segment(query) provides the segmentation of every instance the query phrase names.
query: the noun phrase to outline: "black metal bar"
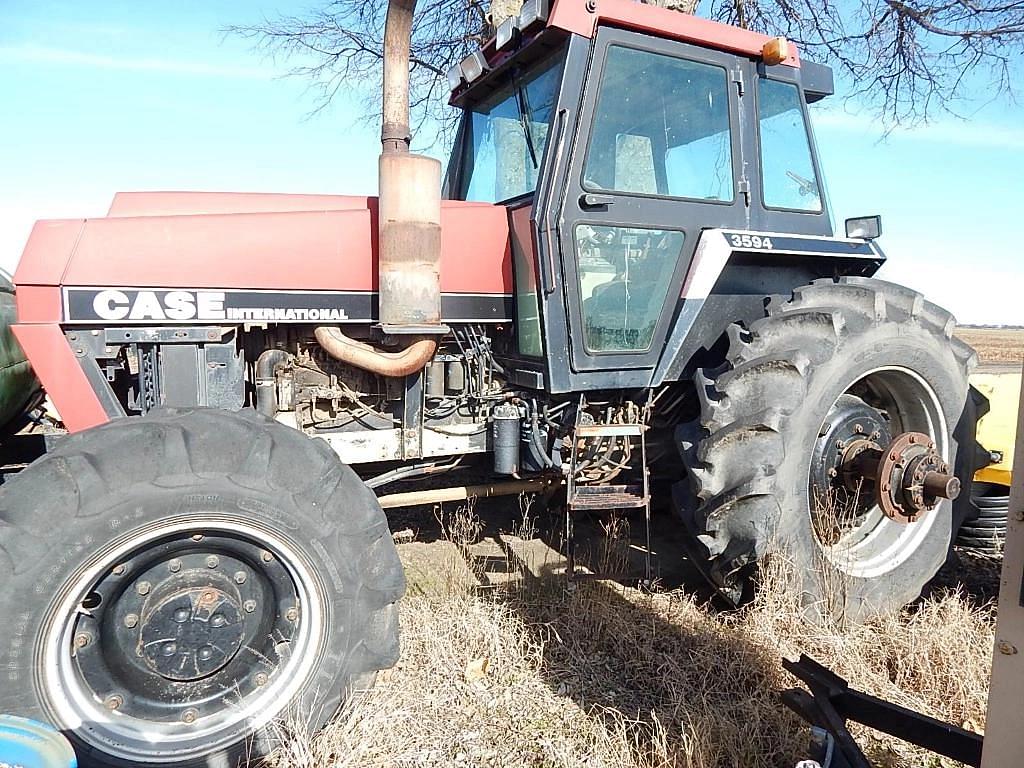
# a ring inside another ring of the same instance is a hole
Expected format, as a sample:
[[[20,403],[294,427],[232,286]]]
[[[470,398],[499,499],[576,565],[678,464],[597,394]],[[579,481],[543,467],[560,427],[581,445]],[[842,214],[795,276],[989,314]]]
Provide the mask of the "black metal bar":
[[[403,403],[402,436],[402,455],[405,460],[422,458],[423,415],[424,399],[424,370],[405,376],[405,385]]]
[[[851,719],[874,729],[894,736],[970,766],[980,766],[982,753],[982,736],[959,727],[913,711],[855,690],[847,690],[836,704],[837,709]]]
[[[971,766],[980,766],[983,740],[982,736],[851,688],[845,680],[807,656],[802,655],[798,661],[783,660],[783,667],[808,685],[819,707],[826,716],[830,709],[840,718],[838,722],[814,723],[828,729],[841,742],[842,732],[847,733],[844,721],[848,719]],[[789,706],[794,697],[784,697],[783,701]],[[844,754],[847,750],[846,745],[841,743]],[[793,709],[802,715],[801,710]]]

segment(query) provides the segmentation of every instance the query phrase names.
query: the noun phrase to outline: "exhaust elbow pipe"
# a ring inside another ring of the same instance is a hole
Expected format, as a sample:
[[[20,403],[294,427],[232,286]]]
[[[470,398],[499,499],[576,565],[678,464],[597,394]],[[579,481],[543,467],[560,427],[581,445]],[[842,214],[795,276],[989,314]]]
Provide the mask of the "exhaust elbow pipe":
[[[323,326],[315,329],[315,336],[318,343],[331,357],[377,374],[390,377],[402,377],[423,369],[435,353],[437,344],[434,339],[428,338],[415,341],[399,352],[382,352],[346,336],[339,328]]]
[[[441,250],[440,205],[441,168],[439,160],[410,153],[409,72],[412,23],[416,0],[389,0],[384,34],[381,151],[379,162],[378,237],[379,324],[389,334],[429,335],[447,332],[441,321],[440,263]],[[315,333],[318,342],[334,357],[387,376],[407,375],[423,368],[436,350],[437,343],[433,339],[414,341],[400,353],[385,353],[352,341],[337,328],[321,327]]]

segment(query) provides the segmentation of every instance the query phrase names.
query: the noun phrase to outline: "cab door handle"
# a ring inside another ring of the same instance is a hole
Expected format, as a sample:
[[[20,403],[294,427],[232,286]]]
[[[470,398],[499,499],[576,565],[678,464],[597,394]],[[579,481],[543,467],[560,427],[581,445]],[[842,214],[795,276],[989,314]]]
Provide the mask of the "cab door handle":
[[[584,210],[592,210],[598,208],[604,208],[614,204],[614,197],[607,195],[587,193],[580,196],[579,201],[580,208]]]

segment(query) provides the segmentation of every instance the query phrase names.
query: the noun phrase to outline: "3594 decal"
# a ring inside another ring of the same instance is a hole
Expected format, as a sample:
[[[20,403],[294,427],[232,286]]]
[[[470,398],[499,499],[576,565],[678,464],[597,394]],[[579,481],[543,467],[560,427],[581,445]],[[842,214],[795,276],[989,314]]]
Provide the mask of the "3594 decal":
[[[769,250],[774,248],[770,237],[757,235],[733,233],[728,235],[730,243],[734,248],[743,248],[747,249],[752,248]]]

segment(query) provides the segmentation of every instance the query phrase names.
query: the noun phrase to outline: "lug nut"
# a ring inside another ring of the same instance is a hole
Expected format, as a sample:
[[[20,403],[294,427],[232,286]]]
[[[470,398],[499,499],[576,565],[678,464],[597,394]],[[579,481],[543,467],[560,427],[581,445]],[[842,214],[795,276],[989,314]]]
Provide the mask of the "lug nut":
[[[82,632],[76,635],[74,641],[76,648],[84,648],[89,645],[92,639],[90,634]]]
[[[194,541],[202,541],[204,537],[203,536],[202,534],[195,534],[190,537]]]
[[[215,555],[211,555],[206,558],[206,564],[208,568],[214,569],[218,567],[219,563],[219,558]]]
[[[184,711],[182,715],[182,721],[187,724],[191,724],[195,722],[198,716],[197,710],[191,708]]]
[[[265,562],[271,562],[273,559],[273,555],[268,551],[263,551],[261,554],[261,559]]]
[[[253,600],[248,600],[243,603],[243,609],[248,613],[253,613],[256,609],[256,602]]]
[[[136,586],[136,590],[139,595],[143,596],[148,595],[151,590],[151,584],[147,581],[140,581]]]
[[[235,583],[240,585],[246,582],[247,577],[244,571],[237,571],[234,575],[234,579]]]
[[[255,681],[256,685],[261,687],[265,685],[268,681],[268,676],[264,673],[260,672],[255,677]]]
[[[298,609],[294,607],[287,609],[285,616],[288,621],[295,622],[298,618]]]
[[[176,655],[177,649],[176,644],[172,642],[168,642],[163,645],[161,649],[164,656],[169,657]]]
[[[123,564],[118,564],[112,569],[112,573],[117,576],[123,575],[127,570],[127,566]]]
[[[130,613],[125,616],[124,621],[125,626],[131,629],[136,627],[138,623],[139,619],[138,614]]]
[[[174,558],[168,562],[168,567],[171,573],[178,573],[182,567],[182,563],[180,559]]]
[[[120,695],[114,694],[107,697],[104,701],[105,708],[111,711],[114,711],[120,708],[123,704],[123,699]]]

